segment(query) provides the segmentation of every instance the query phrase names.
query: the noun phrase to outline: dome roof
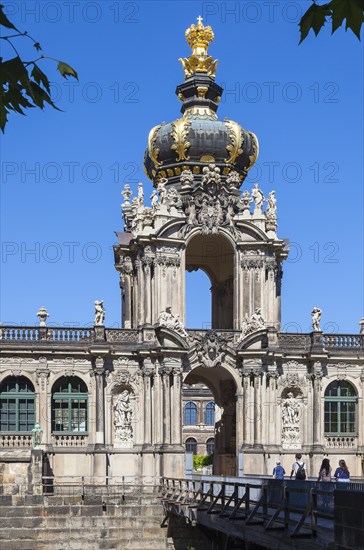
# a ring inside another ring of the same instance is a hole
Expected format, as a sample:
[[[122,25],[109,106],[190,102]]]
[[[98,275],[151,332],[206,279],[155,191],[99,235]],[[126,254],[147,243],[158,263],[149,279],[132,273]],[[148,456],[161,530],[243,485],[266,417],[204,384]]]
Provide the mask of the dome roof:
[[[168,124],[163,123],[152,128],[149,134],[147,148],[145,152],[144,165],[146,173],[153,183],[157,184],[160,178],[167,178],[169,184],[178,183],[183,170],[189,169],[197,176],[202,173],[204,166],[213,163],[221,169],[222,176],[226,176],[232,171],[237,171],[242,182],[258,156],[258,140],[252,132],[245,130],[236,122],[227,119],[219,120],[216,113],[223,89],[214,82],[217,61],[207,54],[207,47],[214,37],[211,27],[204,27],[200,19],[197,25],[192,25],[186,32],[186,38],[193,51],[189,58],[181,59],[185,74],[185,82],[177,86],[176,93],[182,102],[182,117]]]

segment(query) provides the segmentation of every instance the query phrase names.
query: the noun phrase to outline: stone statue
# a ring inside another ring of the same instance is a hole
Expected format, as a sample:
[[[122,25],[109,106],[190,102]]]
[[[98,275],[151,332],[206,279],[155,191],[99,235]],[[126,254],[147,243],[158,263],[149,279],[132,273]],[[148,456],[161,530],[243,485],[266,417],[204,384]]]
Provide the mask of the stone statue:
[[[321,331],[320,326],[320,321],[322,313],[322,311],[320,308],[316,307],[314,307],[311,312],[312,320],[312,329],[317,332]]]
[[[292,392],[289,392],[282,404],[282,443],[285,448],[298,448],[300,445],[300,429],[299,424],[301,408],[297,399]]]
[[[130,405],[130,396],[128,390],[124,390],[118,397],[114,405],[115,423],[127,423],[131,421],[131,417],[132,413]]]
[[[283,409],[282,413],[283,425],[286,426],[294,426],[299,424],[300,410],[300,406],[292,392],[289,392],[286,399],[283,404]]]
[[[157,209],[158,205],[158,194],[156,189],[154,189],[151,196],[150,195],[151,202],[151,206],[153,211],[155,211]]]
[[[167,191],[165,186],[168,181],[166,178],[161,178],[158,183],[157,188],[159,195],[160,199],[160,203],[161,205],[165,205],[166,201],[166,197]]]
[[[255,206],[254,210],[260,212],[262,211],[262,207],[264,199],[264,195],[262,191],[258,188],[258,183],[256,183],[253,190],[252,191],[252,196],[254,200]]]
[[[101,300],[97,300],[94,302],[95,306],[95,310],[94,325],[97,326],[102,326],[104,325],[105,313],[105,309],[103,305],[103,301]]]
[[[203,186],[210,185],[213,183],[219,186],[221,182],[220,170],[219,166],[218,168],[215,164],[210,164],[209,166],[205,166],[202,171],[203,175],[202,178],[202,182]]]
[[[173,315],[170,306],[167,306],[165,310],[161,312],[158,321],[158,326],[163,326],[178,333],[179,334],[185,337],[189,336],[188,335],[178,315],[176,316]]]
[[[115,440],[121,442],[128,443],[132,442],[133,435],[132,422],[132,414],[133,412],[130,403],[130,395],[129,391],[125,388],[118,396],[113,406],[114,414]]]
[[[254,332],[265,328],[265,321],[261,313],[261,308],[256,308],[254,312],[249,319],[247,313],[246,313],[243,321],[241,325],[242,338],[249,334]]]
[[[231,171],[229,175],[228,176],[227,175],[226,182],[230,188],[234,189],[238,189],[240,187],[241,183],[239,173],[235,171]]]
[[[276,214],[277,206],[276,208],[277,203],[275,197],[275,191],[271,191],[268,196],[267,200],[266,201],[268,206],[267,207],[266,213],[267,217],[273,218],[276,219]]]
[[[138,185],[138,196],[137,194],[138,205],[139,207],[143,207],[144,205],[144,195],[143,184],[140,182]]]

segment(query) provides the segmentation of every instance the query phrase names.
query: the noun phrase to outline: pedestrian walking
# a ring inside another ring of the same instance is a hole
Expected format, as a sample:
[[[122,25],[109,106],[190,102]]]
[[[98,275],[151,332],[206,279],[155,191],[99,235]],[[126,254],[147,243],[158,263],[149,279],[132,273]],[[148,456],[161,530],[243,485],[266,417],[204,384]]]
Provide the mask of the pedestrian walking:
[[[331,481],[331,474],[332,470],[331,468],[329,459],[325,458],[322,462],[319,472],[318,481],[324,481],[326,482]]]
[[[273,478],[283,480],[284,478],[285,473],[286,473],[283,467],[282,466],[280,461],[276,461],[276,465],[273,470]]]
[[[298,452],[295,456],[296,461],[293,463],[291,472],[290,476],[290,480],[294,476],[296,480],[305,480],[307,476],[307,472],[305,463],[302,460],[302,455]]]

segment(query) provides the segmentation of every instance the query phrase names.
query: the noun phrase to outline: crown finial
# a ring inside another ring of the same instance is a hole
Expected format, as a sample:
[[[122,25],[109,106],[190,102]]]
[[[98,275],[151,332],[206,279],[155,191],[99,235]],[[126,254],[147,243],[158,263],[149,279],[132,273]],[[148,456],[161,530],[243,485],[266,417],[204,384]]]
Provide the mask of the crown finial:
[[[213,78],[215,78],[216,69],[218,61],[208,55],[208,46],[214,39],[214,34],[212,28],[209,26],[204,26],[202,17],[198,16],[197,21],[197,25],[193,24],[185,31],[185,36],[188,43],[192,50],[192,54],[187,58],[180,59],[185,73],[185,78],[188,78],[198,72],[204,73]]]

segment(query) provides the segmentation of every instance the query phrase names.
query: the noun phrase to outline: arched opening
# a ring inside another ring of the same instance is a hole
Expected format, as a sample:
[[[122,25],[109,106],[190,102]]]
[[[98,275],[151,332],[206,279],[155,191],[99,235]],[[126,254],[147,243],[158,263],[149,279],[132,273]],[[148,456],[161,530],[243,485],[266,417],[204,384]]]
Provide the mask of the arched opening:
[[[186,272],[186,327],[190,328],[209,329],[211,328],[211,282],[207,274],[201,269]]]
[[[191,239],[187,246],[186,255],[186,270],[190,272],[202,269],[208,276],[211,283],[211,329],[233,329],[233,323],[234,313],[233,306],[234,302],[233,298],[234,286],[234,251],[232,246],[228,239],[222,235],[201,235],[199,234]],[[200,307],[199,298],[194,305]]]
[[[215,475],[235,476],[237,472],[236,413],[236,383],[230,372],[222,366],[210,369],[198,366],[189,372],[184,381],[183,390],[184,399],[191,401],[193,396],[193,404],[200,403],[197,421],[198,425],[198,431],[196,437],[200,442],[198,448],[200,454],[213,454],[213,471]],[[187,427],[183,430],[188,432]]]

